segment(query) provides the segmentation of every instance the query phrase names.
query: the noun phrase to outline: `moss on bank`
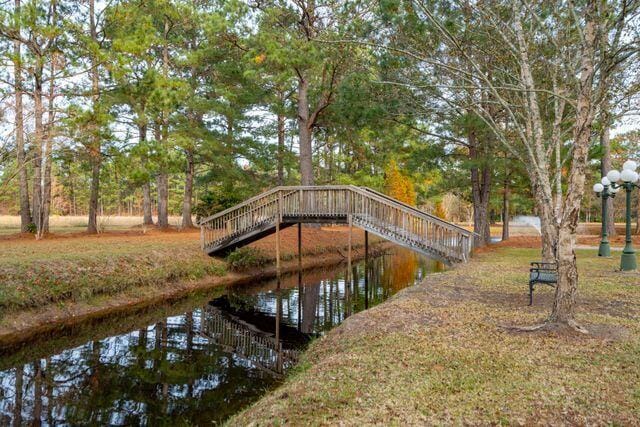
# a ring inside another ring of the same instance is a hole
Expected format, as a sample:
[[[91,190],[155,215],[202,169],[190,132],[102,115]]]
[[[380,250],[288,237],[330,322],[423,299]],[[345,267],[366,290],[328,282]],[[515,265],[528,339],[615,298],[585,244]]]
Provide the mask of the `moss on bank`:
[[[297,371],[286,380],[285,384],[230,420],[230,425],[419,424],[636,424],[640,414],[640,275],[615,272],[618,260],[597,258],[595,251],[579,251],[580,289],[578,320],[592,332],[587,337],[567,332],[512,333],[500,325],[530,325],[543,320],[549,311],[553,295],[551,289],[541,287],[536,293],[533,307],[527,307],[527,286],[528,262],[537,258],[539,250],[502,248],[496,251],[479,254],[472,262],[446,273],[429,276],[422,285],[407,289],[385,303],[353,316],[310,347]]]

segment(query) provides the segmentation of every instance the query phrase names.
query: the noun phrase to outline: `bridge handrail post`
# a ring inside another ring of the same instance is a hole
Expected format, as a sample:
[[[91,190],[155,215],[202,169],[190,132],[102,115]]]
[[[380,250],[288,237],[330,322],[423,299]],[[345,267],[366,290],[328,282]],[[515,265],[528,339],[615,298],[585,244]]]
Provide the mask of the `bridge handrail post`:
[[[303,192],[303,188],[299,189],[299,215],[302,216],[303,214],[304,199]]]
[[[348,217],[349,223],[351,220],[351,192],[349,191],[347,191],[345,195],[346,195],[346,213]]]

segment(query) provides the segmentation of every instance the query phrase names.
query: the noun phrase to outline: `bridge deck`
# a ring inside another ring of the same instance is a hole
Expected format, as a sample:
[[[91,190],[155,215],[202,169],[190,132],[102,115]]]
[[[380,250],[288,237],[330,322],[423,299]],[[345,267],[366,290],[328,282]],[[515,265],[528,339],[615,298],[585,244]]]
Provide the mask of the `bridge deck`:
[[[351,186],[302,186],[298,187],[278,187],[250,199],[238,205],[200,221],[202,246],[209,255],[219,255],[250,243],[276,231],[277,227],[284,228],[297,223],[349,223],[425,255],[450,263],[467,261],[472,249],[472,232],[367,188]]]

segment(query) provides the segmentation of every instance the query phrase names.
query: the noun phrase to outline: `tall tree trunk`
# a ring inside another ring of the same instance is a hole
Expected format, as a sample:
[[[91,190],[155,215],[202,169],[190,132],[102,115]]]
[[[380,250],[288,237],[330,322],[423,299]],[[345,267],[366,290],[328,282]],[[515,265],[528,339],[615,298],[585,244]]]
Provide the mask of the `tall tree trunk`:
[[[101,148],[100,135],[97,120],[98,120],[99,86],[99,80],[98,65],[94,55],[92,57],[92,65],[90,73],[92,84],[92,100],[95,123],[90,127],[91,131],[91,143],[89,148],[89,152],[92,170],[91,179],[89,204],[88,223],[87,232],[93,234],[98,232],[97,215],[99,192],[100,182],[101,156]],[[94,43],[97,43],[97,31],[95,19],[95,0],[89,0],[90,35]]]
[[[278,140],[277,163],[277,184],[280,186],[284,185],[284,163],[285,141],[285,116],[279,112],[277,116],[277,128]]]
[[[164,229],[168,228],[169,224],[168,219],[168,177],[166,165],[161,160],[160,171],[157,178],[158,204],[158,224],[159,228]],[[168,131],[168,112],[164,109],[161,114],[161,119],[160,128],[155,128],[156,136],[156,140],[161,142],[163,147],[167,147]],[[164,23],[163,63],[162,67],[164,79],[168,79],[168,66],[169,60],[168,43],[169,21],[165,16]]]
[[[606,120],[600,133],[600,143],[602,151],[601,168],[601,176],[604,177],[611,169],[611,157],[610,134],[610,130],[608,118]],[[613,198],[607,198],[607,232],[610,237],[616,236],[615,221],[615,213],[613,201]]]
[[[562,170],[561,147],[559,138],[555,146],[555,202],[556,218],[560,217],[562,213],[562,202],[563,198],[562,185]]]
[[[308,97],[308,82],[301,75],[298,80],[298,120],[299,142],[299,158],[300,164],[301,184],[305,186],[310,186],[314,185],[314,181],[312,157],[312,134],[310,124],[310,113]]]
[[[152,211],[151,188],[149,181],[148,180],[142,185],[143,197],[143,225],[153,225]],[[145,142],[147,133],[147,126],[145,122],[139,118],[140,122],[138,125],[139,139],[140,142]]]
[[[556,256],[558,233],[558,223],[555,216],[556,208],[553,203],[553,199],[551,196],[551,185],[547,187],[543,184],[538,183],[532,184],[532,189],[536,195],[534,201],[540,222],[540,230],[542,247],[541,252],[543,262],[556,262]]]
[[[592,98],[592,87],[595,71],[594,62],[596,31],[595,0],[590,0],[587,6],[581,56],[580,60],[581,64],[580,81],[576,109],[576,120],[573,137],[574,142],[569,184],[563,207],[563,213],[559,227],[557,256],[558,280],[550,321],[571,325],[575,325],[574,314],[578,275],[575,251],[576,232],[584,189],[594,109]]]
[[[43,218],[42,205],[42,166],[43,144],[44,138],[43,133],[43,115],[42,76],[43,66],[41,57],[37,57],[33,72],[34,86],[33,99],[34,97],[34,158],[33,194],[32,209],[32,216],[36,226],[36,238],[42,237]]]
[[[187,164],[186,164],[184,193],[182,215],[182,228],[193,228],[192,213],[193,184],[194,170],[194,152],[190,149],[186,151]]]
[[[479,153],[479,144],[474,131],[470,131],[468,136],[469,152],[469,156],[473,164],[471,168],[472,193],[474,216],[474,232],[478,234],[474,238],[474,245],[477,247],[482,247],[490,243],[491,238],[490,233],[489,208],[489,202],[491,182],[491,173],[489,165],[486,164]],[[481,167],[477,166],[479,162],[483,163]]]
[[[520,67],[520,72],[526,94],[529,111],[529,125],[527,131],[527,137],[530,141],[531,145],[530,163],[528,171],[530,176],[536,209],[540,218],[542,245],[542,257],[544,261],[549,262],[555,260],[557,240],[558,221],[555,220],[556,208],[554,201],[549,169],[549,163],[544,142],[544,136],[543,123],[538,101],[538,94],[535,86],[529,58],[529,51],[521,20],[522,4],[513,1],[514,23],[514,28],[518,44]],[[561,114],[556,114],[557,119],[561,118]]]
[[[166,171],[166,166],[162,160],[160,163],[160,170],[156,178],[157,194],[157,224],[159,228],[164,229],[168,228],[169,225],[168,220],[168,175]],[[156,140],[161,142],[164,146],[165,138],[164,140],[163,123],[156,123],[154,126],[154,132]]]
[[[25,159],[24,142],[24,127],[23,104],[23,86],[21,56],[21,42],[15,39],[13,43],[14,49],[14,73],[15,95],[15,119],[16,159],[18,171],[19,183],[19,194],[20,206],[21,228],[21,232],[27,232],[32,220],[30,209],[29,195],[28,190],[28,177]],[[15,6],[14,13],[18,14],[21,7],[21,0],[15,0]],[[19,31],[19,22],[16,18],[16,27]]]
[[[502,219],[503,222],[502,227],[502,241],[505,241],[509,239],[509,229],[510,213],[509,209],[510,195],[510,188],[508,175],[504,182],[503,193]]]
[[[98,226],[97,217],[99,193],[99,185],[101,164],[101,160],[93,158],[91,162],[92,169],[90,191],[89,207],[87,233],[94,234],[98,232]],[[92,154],[98,156],[100,154]]]
[[[49,223],[52,198],[52,183],[53,139],[55,135],[55,90],[56,56],[52,54],[50,60],[50,71],[49,82],[47,124],[45,134],[45,154],[43,158],[45,163],[43,187],[42,206],[43,219],[42,224],[42,233],[45,234],[49,232]],[[56,15],[55,2],[52,2],[52,21],[56,23]]]
[[[42,234],[46,234],[49,233],[49,225],[52,196],[52,163],[53,157],[51,152],[52,150],[52,141],[51,136],[47,136],[45,145],[46,149],[44,174],[42,204]]]
[[[158,198],[157,202],[158,206],[158,227],[164,229],[168,228],[169,224],[168,219],[168,175],[165,171],[158,174],[156,183],[157,187],[157,194]]]
[[[151,185],[148,181],[143,184],[142,188],[143,194],[143,225],[154,225],[152,215]]]
[[[555,215],[558,219],[562,214],[562,201],[563,197],[562,184],[562,123],[566,102],[564,97],[554,97],[554,119],[551,138],[555,153],[555,207],[556,211]],[[560,89],[557,82],[556,76],[553,77],[553,89],[555,93],[565,94],[565,91]]]

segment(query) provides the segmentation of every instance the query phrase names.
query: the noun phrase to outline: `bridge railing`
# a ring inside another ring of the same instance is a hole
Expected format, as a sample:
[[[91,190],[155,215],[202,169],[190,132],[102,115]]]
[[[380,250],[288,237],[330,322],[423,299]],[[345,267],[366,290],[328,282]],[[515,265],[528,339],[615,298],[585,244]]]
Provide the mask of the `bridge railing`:
[[[267,192],[261,194],[245,201],[245,202],[203,219],[199,223],[201,227],[201,244],[203,249],[217,244],[227,239],[241,235],[246,232],[263,224],[274,223],[280,212],[279,203],[281,192],[280,188],[275,188]]]
[[[472,232],[431,215],[370,189],[345,185],[337,186],[285,186],[276,188],[246,201],[241,204],[200,221],[202,245],[204,249],[215,246],[260,227],[288,220],[293,221],[300,220],[313,221],[321,217],[345,221],[350,219],[355,224],[426,252],[434,252],[446,259],[465,261],[472,251]]]
[[[353,197],[353,219],[356,224],[383,227],[383,231],[394,234],[401,240],[410,246],[416,246],[436,251],[446,258],[466,261],[470,255],[472,248],[472,237],[473,233],[463,228],[421,211],[413,207],[366,188],[353,187],[352,191]]]

